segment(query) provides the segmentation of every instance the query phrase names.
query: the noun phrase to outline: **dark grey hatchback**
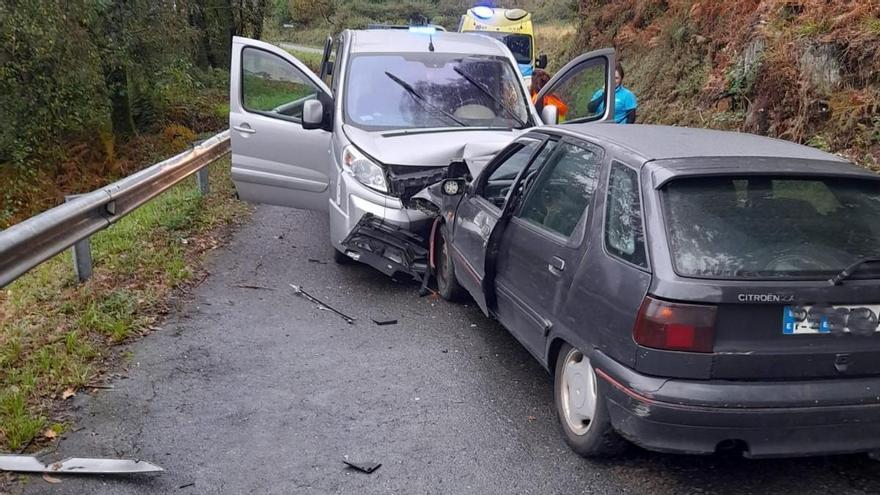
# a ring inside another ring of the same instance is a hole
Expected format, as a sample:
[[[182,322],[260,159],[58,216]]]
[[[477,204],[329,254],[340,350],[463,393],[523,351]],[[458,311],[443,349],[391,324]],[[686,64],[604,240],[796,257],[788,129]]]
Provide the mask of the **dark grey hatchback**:
[[[555,404],[566,440],[582,456],[615,454],[629,441],[651,450],[682,453],[710,453],[731,448],[751,457],[795,456],[880,450],[880,176],[812,148],[752,135],[675,127],[589,124],[536,128],[512,142],[473,180],[451,178],[442,183],[441,215],[430,245],[440,293],[450,300],[469,292],[485,313],[498,319],[555,377]]]

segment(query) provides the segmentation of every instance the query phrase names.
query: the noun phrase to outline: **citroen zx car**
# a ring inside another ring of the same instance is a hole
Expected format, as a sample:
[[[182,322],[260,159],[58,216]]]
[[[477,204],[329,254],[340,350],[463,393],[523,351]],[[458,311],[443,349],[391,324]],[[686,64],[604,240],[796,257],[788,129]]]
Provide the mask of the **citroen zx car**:
[[[440,294],[450,300],[468,292],[486,314],[498,319],[555,377],[555,401],[564,437],[575,451],[588,457],[613,454],[629,441],[654,451],[704,454],[732,448],[752,457],[796,456],[880,450],[880,207],[880,176],[834,156],[805,146],[747,134],[658,126],[571,125],[537,128],[518,137],[472,179],[447,178],[427,195],[439,207],[437,232],[431,243]]]

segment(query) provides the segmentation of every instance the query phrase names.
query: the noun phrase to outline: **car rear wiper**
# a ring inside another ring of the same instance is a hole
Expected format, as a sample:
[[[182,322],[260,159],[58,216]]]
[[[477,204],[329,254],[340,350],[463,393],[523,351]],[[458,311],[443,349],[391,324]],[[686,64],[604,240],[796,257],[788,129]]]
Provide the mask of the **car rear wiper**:
[[[414,89],[411,85],[389,72],[385,71],[386,76],[387,76],[399,85],[411,95],[413,99],[420,103],[428,109],[438,112],[447,117],[459,125],[459,126],[466,127],[467,125],[448,112],[431,103],[422,95]]]
[[[876,262],[880,262],[880,257],[865,257],[858,260],[847,267],[838,274],[827,281],[833,286],[839,285],[842,281],[848,278],[862,265],[866,263]]]
[[[454,67],[452,69],[473,85],[479,89],[496,103],[501,108],[515,120],[522,127],[528,127],[528,124],[507,107],[502,100],[495,95],[486,87],[481,83],[473,78],[458,67]]]

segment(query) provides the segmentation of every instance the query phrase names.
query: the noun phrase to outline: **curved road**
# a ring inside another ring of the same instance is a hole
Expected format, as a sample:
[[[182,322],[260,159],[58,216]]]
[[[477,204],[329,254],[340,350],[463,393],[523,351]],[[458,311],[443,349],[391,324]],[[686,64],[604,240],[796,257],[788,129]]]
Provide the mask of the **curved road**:
[[[634,448],[621,459],[601,462],[583,460],[569,450],[559,434],[553,409],[550,377],[516,341],[472,306],[454,305],[432,298],[419,298],[414,284],[395,282],[364,266],[339,266],[330,261],[325,215],[260,206],[249,223],[209,260],[210,275],[159,330],[134,345],[127,377],[115,381],[115,389],[73,399],[78,429],[65,435],[51,461],[70,456],[126,456],[153,461],[167,470],[157,475],[102,477],[64,477],[62,484],[50,485],[35,475],[21,489],[27,493],[104,494],[187,493],[648,493],[656,494],[703,493],[880,493],[880,465],[863,456],[763,461],[726,458],[659,455]],[[290,293],[292,282],[358,320],[352,325]],[[375,473],[365,474],[344,468],[342,456],[383,463]],[[376,326],[370,318],[397,318],[397,325]]]

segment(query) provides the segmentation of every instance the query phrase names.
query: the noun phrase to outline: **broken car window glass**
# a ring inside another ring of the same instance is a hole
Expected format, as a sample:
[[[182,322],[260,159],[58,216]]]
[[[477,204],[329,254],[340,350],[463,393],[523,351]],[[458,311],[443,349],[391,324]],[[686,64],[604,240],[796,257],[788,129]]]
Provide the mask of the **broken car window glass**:
[[[606,204],[605,241],[606,247],[611,254],[642,267],[647,267],[638,186],[637,175],[635,171],[615,161],[612,166],[609,182],[608,198]]]
[[[877,256],[880,243],[880,183],[873,181],[816,177],[709,177],[676,179],[662,189],[661,196],[672,256],[677,273],[686,276],[732,278],[781,278],[785,277],[819,279],[835,275],[858,259]],[[880,276],[877,264],[863,266],[852,278]]]

